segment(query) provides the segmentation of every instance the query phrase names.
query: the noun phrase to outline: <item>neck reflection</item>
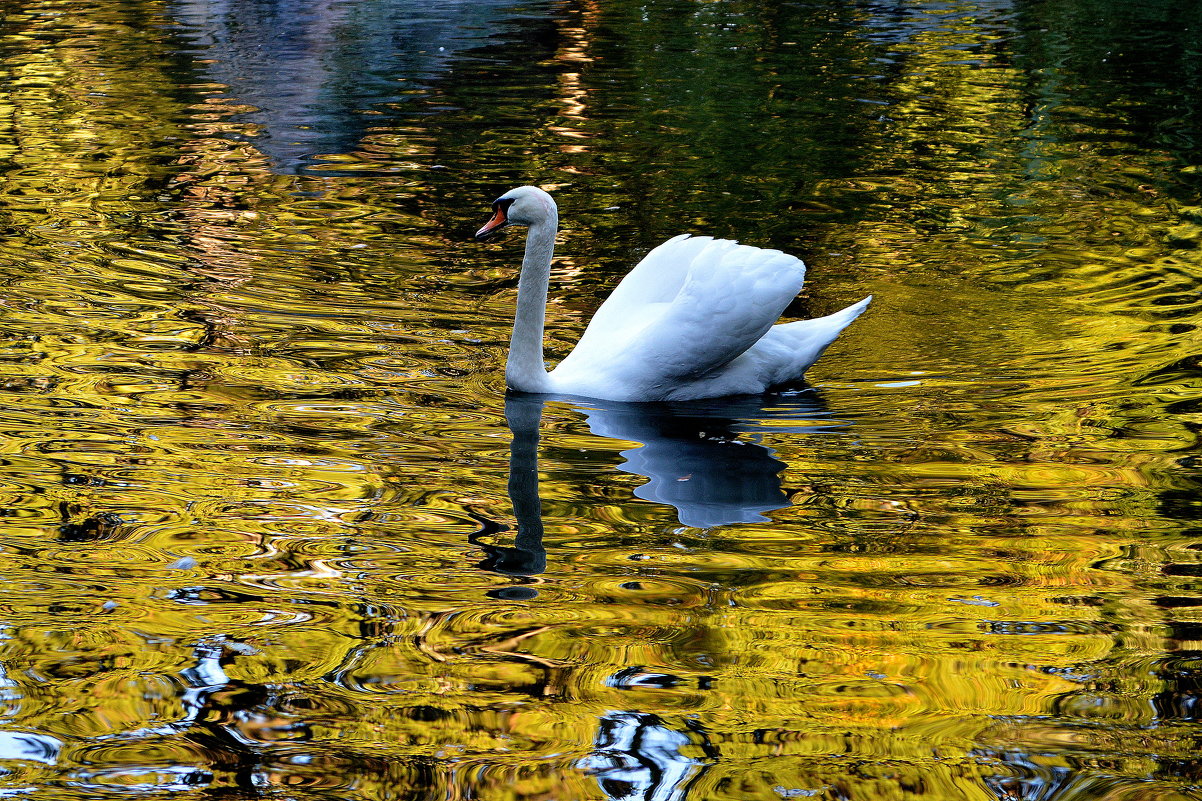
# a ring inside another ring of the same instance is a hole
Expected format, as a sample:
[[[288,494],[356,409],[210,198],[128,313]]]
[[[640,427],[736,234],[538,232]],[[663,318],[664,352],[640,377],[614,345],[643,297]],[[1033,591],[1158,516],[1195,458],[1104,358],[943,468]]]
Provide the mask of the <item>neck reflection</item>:
[[[831,416],[815,389],[783,395],[727,398],[683,403],[627,403],[542,395],[510,394],[504,410],[512,435],[508,489],[519,529],[512,548],[477,543],[478,536],[497,533],[505,528],[486,520],[473,539],[487,554],[480,567],[508,575],[536,575],[547,567],[538,476],[539,429],[544,405],[550,401],[567,402],[584,415],[592,435],[638,444],[620,453],[624,460],[617,469],[649,479],[634,490],[635,497],[673,507],[682,526],[701,528],[768,521],[765,513],[792,505],[781,486],[780,475],[786,466],[772,449],[758,442],[758,432],[807,433],[830,430]]]

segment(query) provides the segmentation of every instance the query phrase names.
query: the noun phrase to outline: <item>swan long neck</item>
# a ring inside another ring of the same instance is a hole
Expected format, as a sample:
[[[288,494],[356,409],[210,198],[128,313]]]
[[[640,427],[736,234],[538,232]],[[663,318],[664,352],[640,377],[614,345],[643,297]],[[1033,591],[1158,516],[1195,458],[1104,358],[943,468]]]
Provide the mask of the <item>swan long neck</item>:
[[[516,313],[506,368],[506,381],[509,388],[529,392],[541,392],[546,390],[548,382],[543,353],[544,325],[550,273],[558,222],[556,210],[552,207],[545,218],[529,226],[519,283]]]

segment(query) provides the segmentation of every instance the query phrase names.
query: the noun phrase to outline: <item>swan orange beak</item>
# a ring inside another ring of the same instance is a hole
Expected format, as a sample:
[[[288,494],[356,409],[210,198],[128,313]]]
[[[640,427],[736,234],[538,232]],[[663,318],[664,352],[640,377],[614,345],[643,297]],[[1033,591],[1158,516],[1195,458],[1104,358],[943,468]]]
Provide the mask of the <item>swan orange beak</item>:
[[[502,228],[509,224],[506,211],[507,206],[503,204],[498,203],[494,205],[494,213],[487,223],[475,233],[475,239],[480,240],[484,240]]]

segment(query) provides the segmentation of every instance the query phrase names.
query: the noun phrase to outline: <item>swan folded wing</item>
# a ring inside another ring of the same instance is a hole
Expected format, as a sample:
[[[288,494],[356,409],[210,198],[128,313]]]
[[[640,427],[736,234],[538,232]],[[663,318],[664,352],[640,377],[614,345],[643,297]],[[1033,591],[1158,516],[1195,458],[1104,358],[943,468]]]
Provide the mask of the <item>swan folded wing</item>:
[[[561,367],[566,374],[587,370],[604,374],[607,381],[621,384],[633,390],[695,380],[737,358],[767,332],[800,289],[804,279],[804,266],[799,259],[780,252],[700,237],[695,239],[670,240],[656,259],[674,254],[688,257],[687,269],[674,295],[665,299],[661,293],[665,285],[641,276],[634,286],[648,287],[648,302],[627,301],[626,280],[606,303],[615,307],[597,318]],[[630,275],[635,276],[651,258],[655,251]]]
[[[652,312],[675,298],[687,280],[690,268],[695,258],[714,241],[711,236],[692,237],[686,234],[673,237],[652,250],[627,274],[595,313],[576,348],[591,349],[593,340],[609,350],[615,337],[625,337],[652,319]]]
[[[686,281],[694,259],[715,240],[707,236],[694,237],[686,234],[673,237],[650,251],[621,281],[597,310],[572,351],[555,370],[560,376],[573,372],[592,372],[612,360],[616,346],[634,337],[642,329],[659,318],[679,293]]]

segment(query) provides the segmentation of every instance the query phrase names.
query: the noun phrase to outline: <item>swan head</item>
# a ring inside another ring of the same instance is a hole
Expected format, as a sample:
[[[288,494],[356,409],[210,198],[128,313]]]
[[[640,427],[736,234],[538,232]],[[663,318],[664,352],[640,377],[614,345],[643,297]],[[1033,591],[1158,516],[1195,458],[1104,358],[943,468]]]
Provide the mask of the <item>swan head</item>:
[[[500,229],[513,224],[529,226],[548,221],[557,221],[557,208],[554,200],[546,191],[534,186],[522,186],[508,191],[492,203],[493,215],[484,226],[476,232],[475,238],[479,240],[486,239]]]

